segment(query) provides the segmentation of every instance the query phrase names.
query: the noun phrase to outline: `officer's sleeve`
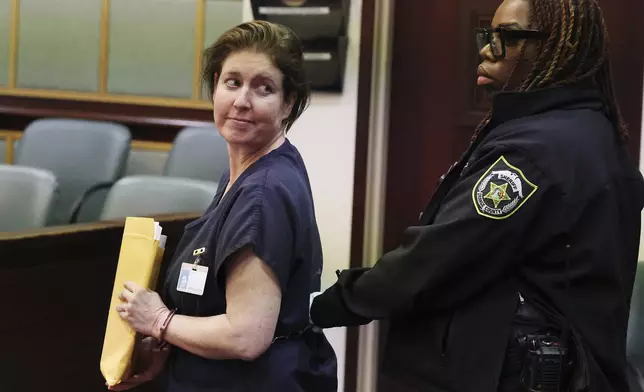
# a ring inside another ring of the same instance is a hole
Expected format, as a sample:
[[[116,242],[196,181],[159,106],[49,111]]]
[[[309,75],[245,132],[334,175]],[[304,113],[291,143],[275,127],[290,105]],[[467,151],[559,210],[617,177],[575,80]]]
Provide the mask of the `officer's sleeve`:
[[[543,212],[552,188],[544,174],[521,152],[497,148],[479,159],[465,171],[462,178],[447,195],[432,225],[410,227],[405,230],[402,243],[398,248],[386,254],[371,268],[352,269],[343,271],[334,285],[314,299],[311,308],[311,318],[314,324],[323,327],[358,325],[367,323],[373,319],[387,318],[395,313],[409,311],[416,305],[428,310],[437,310],[451,307],[474,296],[508,271],[522,256],[522,245],[538,213]]]
[[[291,267],[295,234],[294,229],[295,225],[291,218],[293,214],[288,212],[294,208],[288,196],[288,192],[281,188],[269,183],[263,186],[252,186],[246,187],[241,191],[227,215],[221,231],[217,239],[214,272],[221,288],[225,287],[225,265],[232,260],[235,254],[242,248],[251,247],[254,253],[265,263],[270,267],[277,277],[282,293],[287,285]]]

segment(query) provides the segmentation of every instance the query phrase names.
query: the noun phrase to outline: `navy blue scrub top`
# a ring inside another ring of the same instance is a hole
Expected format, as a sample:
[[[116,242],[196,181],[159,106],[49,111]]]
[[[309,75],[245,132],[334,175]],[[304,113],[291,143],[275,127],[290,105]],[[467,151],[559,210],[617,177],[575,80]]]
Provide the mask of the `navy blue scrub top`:
[[[224,173],[212,204],[201,217],[187,225],[167,273],[161,295],[169,308],[177,308],[177,314],[204,317],[224,314],[226,309],[225,292],[225,264],[231,261],[231,256],[242,247],[251,246],[258,257],[270,266],[278,279],[282,294],[282,301],[275,334],[277,338],[263,355],[255,361],[205,359],[174,346],[163,375],[159,379],[161,389],[167,392],[264,391],[298,392],[303,391],[335,392],[337,388],[337,366],[335,353],[323,334],[309,330],[309,293],[319,291],[322,266],[322,251],[308,176],[303,160],[295,147],[287,139],[282,145],[257,161],[242,174],[222,198],[224,191],[229,181],[229,172]],[[181,263],[194,263],[193,251],[205,247],[198,264],[209,267],[203,296],[177,291]]]

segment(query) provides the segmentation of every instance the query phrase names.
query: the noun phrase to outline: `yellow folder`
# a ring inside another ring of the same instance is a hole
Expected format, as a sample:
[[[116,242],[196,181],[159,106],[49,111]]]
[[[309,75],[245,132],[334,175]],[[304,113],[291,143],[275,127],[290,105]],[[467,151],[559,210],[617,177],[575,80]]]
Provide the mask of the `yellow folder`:
[[[127,217],[125,224],[109,310],[100,365],[100,369],[108,385],[113,386],[118,384],[129,377],[136,337],[136,332],[124,321],[120,317],[115,309],[121,302],[119,295],[124,289],[123,283],[130,281],[154,291],[164,251],[166,237],[162,235],[162,229],[158,223],[151,218]]]

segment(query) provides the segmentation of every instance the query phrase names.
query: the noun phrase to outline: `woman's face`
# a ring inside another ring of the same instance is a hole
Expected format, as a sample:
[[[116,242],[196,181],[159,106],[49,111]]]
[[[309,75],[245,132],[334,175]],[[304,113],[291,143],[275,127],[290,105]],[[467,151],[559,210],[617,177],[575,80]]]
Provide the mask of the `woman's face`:
[[[482,48],[480,54],[482,61],[479,66],[477,84],[491,91],[500,91],[512,76],[512,79],[508,85],[508,90],[513,90],[519,87],[519,83],[526,77],[531,68],[536,56],[536,48],[533,41],[529,40],[506,41],[506,56],[501,59],[495,58],[489,45]],[[509,29],[529,29],[530,0],[505,0],[496,11],[492,24],[492,28],[502,27]],[[527,44],[523,59],[520,58],[523,43]],[[515,64],[518,64],[513,75],[511,74]]]
[[[283,89],[283,74],[271,61],[265,54],[250,50],[245,50],[231,53],[224,62],[220,75],[215,75],[215,87],[213,95],[213,101],[214,121],[224,139],[231,145],[243,145],[256,149],[261,148],[270,143],[283,132],[282,127],[283,120],[287,118],[292,108],[292,104],[285,102]]]

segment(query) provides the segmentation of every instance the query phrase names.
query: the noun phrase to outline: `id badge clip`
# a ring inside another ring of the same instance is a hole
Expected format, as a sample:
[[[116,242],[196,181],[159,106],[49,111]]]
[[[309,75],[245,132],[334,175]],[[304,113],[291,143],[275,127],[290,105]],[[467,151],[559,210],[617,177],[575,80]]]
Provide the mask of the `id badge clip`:
[[[205,252],[205,248],[200,248],[193,251],[193,256],[197,256],[193,263],[182,263],[177,286],[177,291],[200,296],[203,295],[209,267],[200,265],[200,255]]]

